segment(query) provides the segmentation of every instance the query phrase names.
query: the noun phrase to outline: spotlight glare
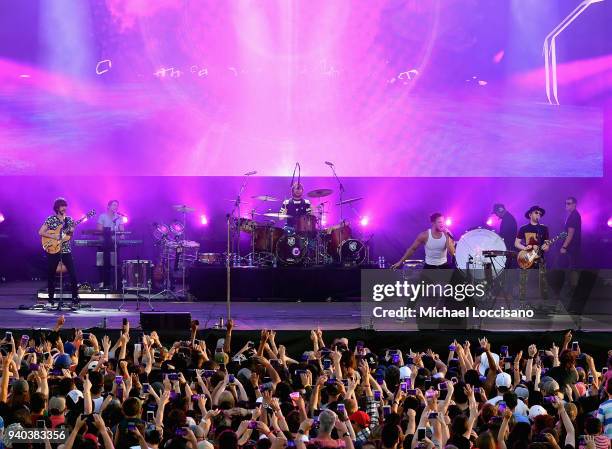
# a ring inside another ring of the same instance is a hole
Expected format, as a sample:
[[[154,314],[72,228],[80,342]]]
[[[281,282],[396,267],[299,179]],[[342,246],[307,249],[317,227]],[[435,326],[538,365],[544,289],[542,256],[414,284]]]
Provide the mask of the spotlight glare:
[[[128,222],[128,218],[127,216],[123,216],[122,220],[123,224],[129,223]]]
[[[206,215],[202,214],[200,218],[200,221],[201,225],[205,225],[204,226],[208,224],[208,220]]]
[[[611,228],[612,228],[612,217],[610,217],[607,221],[607,226]]]
[[[447,217],[449,218],[446,218],[445,223],[446,226],[451,226],[453,222],[453,221],[451,217]]]
[[[4,222],[5,220],[5,218],[3,214],[1,212],[0,215],[0,223]]]
[[[369,222],[369,217],[366,216],[362,216],[360,220],[360,225],[366,227],[364,226],[368,226]]]
[[[490,217],[489,217],[486,222],[487,227],[488,226],[492,226],[493,224],[493,219]]]

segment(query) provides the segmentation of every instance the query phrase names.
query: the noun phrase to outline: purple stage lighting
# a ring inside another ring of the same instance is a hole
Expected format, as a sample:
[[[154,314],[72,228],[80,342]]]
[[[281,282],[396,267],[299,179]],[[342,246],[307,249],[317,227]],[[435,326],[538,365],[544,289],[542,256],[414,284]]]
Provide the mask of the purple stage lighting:
[[[201,225],[205,226],[208,225],[208,219],[206,215],[202,214],[200,218],[200,221]]]
[[[5,218],[3,214],[1,212],[0,215],[0,223],[4,222],[5,220]]]
[[[492,227],[494,222],[492,217],[489,217],[486,222],[486,225],[491,227],[491,225]]]
[[[125,224],[128,223],[128,218],[127,216],[123,216],[122,218],[122,222]]]
[[[612,217],[610,217],[607,221],[607,225],[608,227],[612,228]]]
[[[452,218],[451,217],[447,217],[445,220],[445,225],[447,226],[451,226],[453,222]]]
[[[367,216],[362,216],[360,220],[360,225],[364,227],[369,225],[369,217]]]

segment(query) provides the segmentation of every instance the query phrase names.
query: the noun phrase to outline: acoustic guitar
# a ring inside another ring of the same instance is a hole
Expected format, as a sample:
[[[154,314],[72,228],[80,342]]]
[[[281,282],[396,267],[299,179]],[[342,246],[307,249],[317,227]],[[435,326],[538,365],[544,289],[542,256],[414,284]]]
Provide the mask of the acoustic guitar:
[[[43,249],[50,254],[56,254],[60,252],[62,243],[69,241],[72,237],[73,232],[73,228],[64,229],[64,225],[60,225],[59,227],[53,230],[47,230],[47,233],[54,236],[54,238],[42,236],[41,238]],[[83,217],[74,223],[73,227],[74,227],[91,217],[95,215],[96,211],[92,209]]]
[[[533,248],[529,250],[522,250],[518,253],[517,258],[518,265],[522,269],[527,269],[531,268],[536,261],[541,258],[543,252],[540,245],[537,249]],[[568,236],[567,232],[562,232],[551,240],[548,241],[548,247],[552,246],[558,239],[564,239]]]

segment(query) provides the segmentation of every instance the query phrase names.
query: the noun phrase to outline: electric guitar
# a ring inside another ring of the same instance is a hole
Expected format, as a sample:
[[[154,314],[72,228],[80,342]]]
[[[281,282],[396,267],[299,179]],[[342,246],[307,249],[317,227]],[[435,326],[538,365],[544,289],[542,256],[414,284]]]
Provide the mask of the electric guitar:
[[[69,241],[71,239],[73,232],[73,228],[64,229],[64,224],[53,230],[47,230],[47,234],[53,235],[53,238],[43,236],[41,237],[43,249],[50,254],[56,254],[60,252],[62,243]],[[96,211],[92,209],[84,216],[73,224],[74,227],[91,217],[95,215]]]
[[[518,264],[521,269],[528,269],[532,267],[536,260],[540,259],[543,253],[540,245],[537,249],[533,248],[529,250],[522,250],[518,253],[517,260]],[[549,248],[555,242],[559,239],[564,239],[568,236],[567,232],[562,232],[551,240],[547,241]]]

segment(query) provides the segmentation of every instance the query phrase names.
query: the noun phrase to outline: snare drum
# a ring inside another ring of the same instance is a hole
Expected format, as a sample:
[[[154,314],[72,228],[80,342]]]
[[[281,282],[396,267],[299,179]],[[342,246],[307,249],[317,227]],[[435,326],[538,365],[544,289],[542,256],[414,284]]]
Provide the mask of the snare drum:
[[[283,235],[278,241],[276,248],[276,255],[282,264],[295,265],[301,263],[305,257],[308,249],[307,239],[298,235]]]
[[[123,263],[123,282],[124,290],[148,290],[150,287],[153,264],[151,260],[125,260]]]
[[[177,249],[178,265],[181,270],[184,263],[186,267],[192,265],[197,259],[198,253],[200,246],[199,242],[191,241],[180,241]]]
[[[198,261],[203,264],[208,265],[223,265],[224,263],[223,264],[224,257],[223,259],[223,254],[219,253],[199,253],[198,256]]]

